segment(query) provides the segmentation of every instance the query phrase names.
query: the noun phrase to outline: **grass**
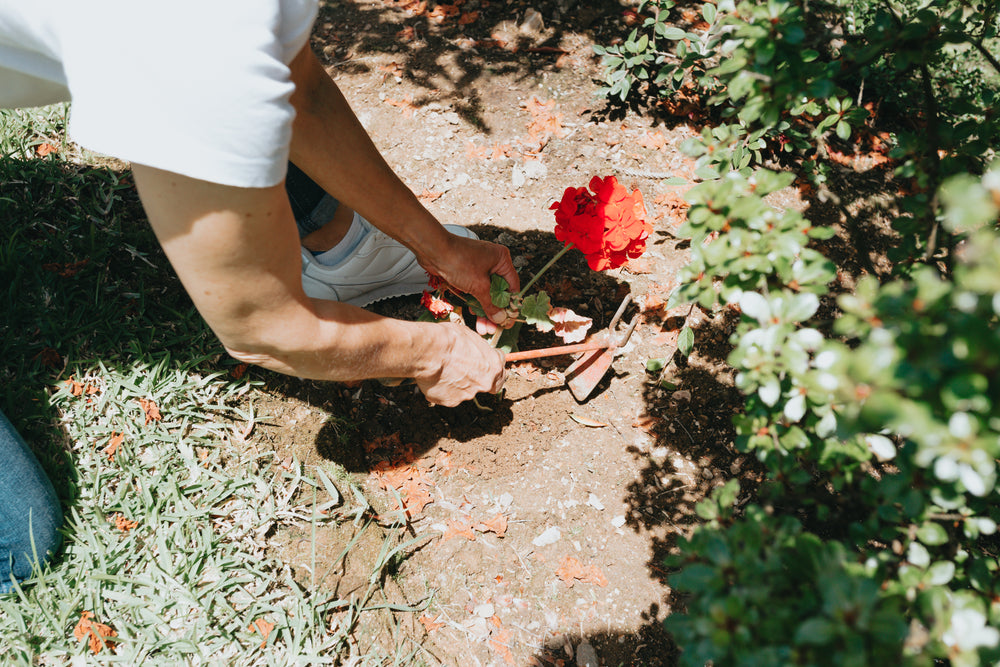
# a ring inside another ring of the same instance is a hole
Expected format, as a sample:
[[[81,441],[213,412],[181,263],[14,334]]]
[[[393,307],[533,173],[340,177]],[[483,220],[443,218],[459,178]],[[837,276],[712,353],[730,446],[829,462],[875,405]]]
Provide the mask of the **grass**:
[[[29,109],[0,109],[0,156],[24,159],[31,157],[35,154],[35,147],[47,142],[60,147],[65,154],[67,146],[65,139],[69,104],[57,104],[49,106]]]
[[[384,650],[362,648],[357,641],[368,617],[385,611],[412,612],[380,598],[382,576],[410,546],[386,537],[364,593],[349,599],[335,598],[314,570],[305,585],[268,548],[268,536],[285,525],[311,528],[314,555],[316,527],[323,522],[369,521],[370,507],[356,487],[347,487],[343,471],[280,465],[272,452],[260,451],[246,440],[256,384],[231,377],[234,367],[183,292],[146,223],[127,168],[90,158],[64,140],[66,108],[58,107],[29,112],[0,112],[0,312],[0,407],[30,443],[56,487],[66,515],[64,548],[52,564],[0,600],[0,652],[6,664],[65,664],[93,650],[73,634],[83,612],[114,629],[114,649],[99,646],[98,660],[109,663],[282,665],[287,664],[416,664],[420,648],[397,636]],[[39,159],[31,148],[43,142],[62,147],[59,153]]]

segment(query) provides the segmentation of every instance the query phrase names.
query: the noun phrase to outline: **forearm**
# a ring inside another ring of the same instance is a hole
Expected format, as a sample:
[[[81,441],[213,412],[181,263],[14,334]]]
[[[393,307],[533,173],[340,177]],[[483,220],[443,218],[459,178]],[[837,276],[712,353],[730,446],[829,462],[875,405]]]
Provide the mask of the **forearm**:
[[[377,227],[410,248],[421,259],[435,256],[444,250],[450,241],[448,233],[395,174],[381,155],[337,86],[322,68],[307,45],[292,64],[292,76],[297,88],[291,100],[296,109],[291,148],[291,160],[335,198],[359,213]]]
[[[284,374],[316,380],[350,381],[384,377],[420,378],[435,374],[441,361],[448,354],[445,330],[430,324],[388,319],[346,304],[321,300],[307,300],[279,310],[268,310],[244,320],[250,326],[239,326],[237,331],[227,331],[226,319],[216,331],[229,353],[236,358]]]

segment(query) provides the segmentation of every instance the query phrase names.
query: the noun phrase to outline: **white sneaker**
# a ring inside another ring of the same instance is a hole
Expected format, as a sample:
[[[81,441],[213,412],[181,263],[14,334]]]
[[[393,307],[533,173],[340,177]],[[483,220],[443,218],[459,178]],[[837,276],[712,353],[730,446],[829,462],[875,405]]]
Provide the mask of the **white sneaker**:
[[[302,282],[305,293],[311,297],[343,302],[362,307],[383,299],[420,293],[428,287],[428,276],[411,251],[359,216],[358,219],[365,228],[365,235],[349,256],[336,264],[331,266],[320,264],[309,250],[302,248]],[[478,238],[472,231],[457,225],[445,225],[446,229],[457,235],[469,238]]]

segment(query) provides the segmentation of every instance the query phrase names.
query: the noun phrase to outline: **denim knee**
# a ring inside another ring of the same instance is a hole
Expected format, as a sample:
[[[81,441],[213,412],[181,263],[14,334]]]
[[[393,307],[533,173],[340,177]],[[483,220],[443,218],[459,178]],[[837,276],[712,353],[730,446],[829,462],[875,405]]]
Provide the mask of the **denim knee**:
[[[0,593],[8,592],[13,588],[12,579],[22,580],[31,576],[35,564],[42,565],[56,553],[62,541],[60,530],[63,519],[61,507],[51,483],[31,451],[3,414],[0,412],[0,476]]]
[[[307,175],[295,165],[289,161],[285,184],[286,191],[301,238],[318,229],[331,220],[338,207],[339,202],[327,193]]]

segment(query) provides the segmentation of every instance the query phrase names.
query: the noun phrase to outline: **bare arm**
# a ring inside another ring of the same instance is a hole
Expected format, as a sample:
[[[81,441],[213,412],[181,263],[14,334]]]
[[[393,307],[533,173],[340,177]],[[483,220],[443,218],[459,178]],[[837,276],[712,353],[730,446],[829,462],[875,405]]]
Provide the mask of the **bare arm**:
[[[503,323],[505,316],[492,305],[489,297],[490,275],[495,273],[504,277],[516,292],[519,288],[519,281],[507,248],[494,244],[451,235],[399,179],[386,163],[351,109],[339,89],[317,60],[307,44],[291,64],[292,77],[297,89],[291,100],[297,111],[291,147],[291,159],[330,194],[355,210],[376,226],[411,249],[425,269],[444,278],[451,285],[476,297],[495,321]]]
[[[137,187],[154,230],[171,263],[202,316],[234,357],[286,374],[323,380],[351,380],[378,377],[413,377],[431,402],[455,405],[481,391],[499,391],[503,375],[503,356],[463,326],[400,321],[382,317],[343,303],[310,299],[302,292],[298,236],[283,186],[255,189],[222,186],[139,165],[133,165]]]

